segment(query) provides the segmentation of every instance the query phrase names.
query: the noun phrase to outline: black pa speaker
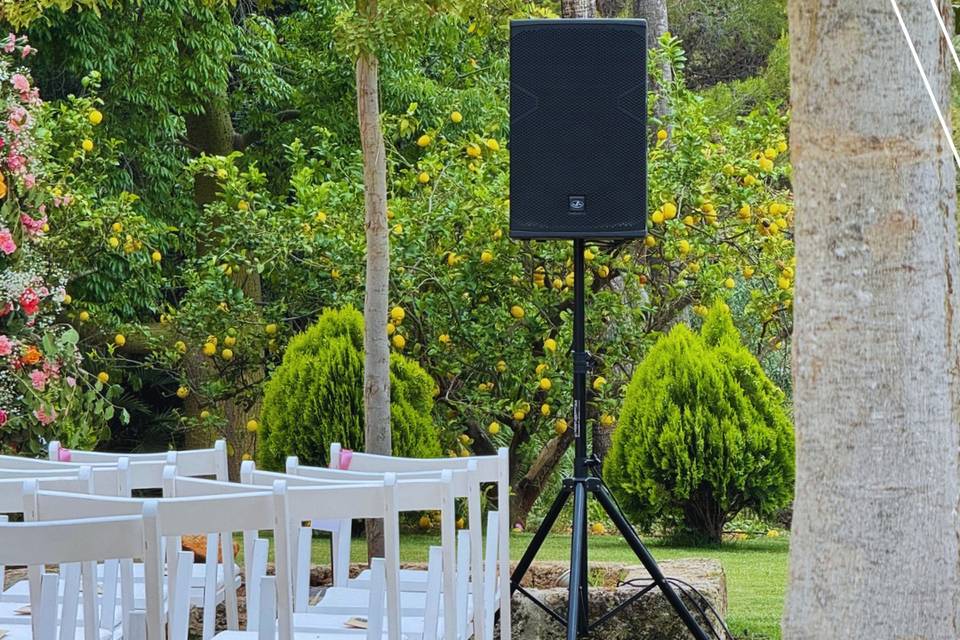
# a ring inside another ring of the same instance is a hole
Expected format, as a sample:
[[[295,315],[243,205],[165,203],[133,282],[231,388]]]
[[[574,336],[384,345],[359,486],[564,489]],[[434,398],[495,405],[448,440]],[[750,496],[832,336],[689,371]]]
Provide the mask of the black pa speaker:
[[[591,239],[639,237],[645,235],[646,209],[647,104],[646,71],[646,25],[644,20],[519,20],[511,22],[510,236],[519,239],[576,238]]]

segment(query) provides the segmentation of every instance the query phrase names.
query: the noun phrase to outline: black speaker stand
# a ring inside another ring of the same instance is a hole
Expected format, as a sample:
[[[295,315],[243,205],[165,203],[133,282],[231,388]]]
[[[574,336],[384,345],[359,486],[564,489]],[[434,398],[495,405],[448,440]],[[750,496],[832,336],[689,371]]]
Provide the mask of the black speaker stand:
[[[574,271],[573,388],[574,397],[573,418],[575,453],[573,477],[565,478],[561,489],[511,577],[511,592],[519,591],[567,629],[567,640],[588,637],[597,628],[645,593],[647,588],[610,610],[591,623],[589,619],[588,587],[587,500],[590,494],[598,501],[652,578],[652,586],[658,587],[696,640],[710,640],[660,569],[655,560],[621,510],[602,479],[596,458],[587,454],[586,417],[586,394],[587,374],[592,365],[591,358],[585,349],[584,239],[574,239]],[[568,609],[566,618],[528,592],[520,583],[571,495],[573,499],[573,514]]]

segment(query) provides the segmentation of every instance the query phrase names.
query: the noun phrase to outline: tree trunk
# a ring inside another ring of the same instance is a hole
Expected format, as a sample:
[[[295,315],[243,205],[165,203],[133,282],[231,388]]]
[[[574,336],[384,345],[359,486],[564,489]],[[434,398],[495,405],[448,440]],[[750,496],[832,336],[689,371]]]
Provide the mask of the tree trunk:
[[[511,478],[511,485],[514,489],[511,499],[510,512],[512,521],[511,526],[517,522],[525,526],[528,515],[542,492],[547,481],[573,441],[573,429],[569,429],[562,434],[548,441],[522,478],[518,479]],[[511,462],[515,458],[511,455]]]
[[[668,14],[666,0],[635,0],[634,9],[634,16],[647,20],[647,50],[653,50],[658,47],[660,38],[669,31]],[[657,99],[654,105],[654,116],[665,123],[669,114],[669,103],[664,92],[656,87],[655,83],[651,79],[651,85],[657,92]],[[672,81],[672,69],[669,64],[665,63],[661,65],[662,85],[669,85]],[[669,123],[666,128],[670,134]]]
[[[792,112],[791,138],[796,211],[796,280],[793,354],[797,448],[796,495],[790,551],[790,583],[783,623],[783,640],[837,638],[860,639],[958,639],[960,572],[958,568],[958,407],[956,389],[958,327],[955,284],[958,269],[955,170],[949,148],[891,8],[884,2],[790,0]],[[942,110],[949,114],[950,60],[930,6],[925,2],[899,2]],[[949,1],[939,0],[939,7],[951,25]]]
[[[375,55],[368,51],[359,54],[356,64],[357,107],[364,166],[366,251],[366,283],[364,305],[364,383],[365,449],[368,453],[391,455],[389,352],[388,336],[385,329],[389,296],[389,241],[387,223],[386,163],[384,142],[380,126],[378,79],[378,61]],[[370,557],[382,556],[384,545],[381,521],[367,521],[368,553]],[[362,1],[358,2],[358,11],[369,20],[377,20],[376,0]]]
[[[201,113],[185,116],[187,140],[193,150],[211,155],[227,155],[233,151],[236,138],[225,88],[221,91],[213,93]],[[257,419],[259,412],[259,401],[249,406],[237,399],[228,399],[219,403],[219,409],[227,420],[226,432],[222,434],[230,446],[230,474],[232,478],[238,478],[240,458],[243,453],[252,453],[256,437],[246,430],[246,423],[251,419]],[[194,199],[197,207],[201,208],[217,200],[219,187],[215,176],[201,175],[195,176],[194,189]],[[262,302],[262,288],[258,273],[240,269],[230,277],[246,296],[258,303]],[[186,372],[194,387],[218,374],[202,356],[195,353],[185,361]],[[218,434],[198,429],[187,433],[187,446],[192,447],[208,447]],[[244,372],[242,383],[253,383],[262,380],[265,374],[261,366]],[[185,406],[188,415],[197,416],[202,408],[195,394],[186,399]]]
[[[597,15],[596,0],[561,0],[561,15],[565,18],[595,18]]]

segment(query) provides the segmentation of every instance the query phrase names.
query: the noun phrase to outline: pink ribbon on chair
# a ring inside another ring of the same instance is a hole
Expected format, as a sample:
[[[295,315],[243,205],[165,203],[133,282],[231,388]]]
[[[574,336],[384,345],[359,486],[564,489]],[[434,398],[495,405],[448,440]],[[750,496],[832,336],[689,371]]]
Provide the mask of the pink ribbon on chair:
[[[338,469],[343,470],[348,470],[352,459],[353,451],[348,449],[340,449]]]
[[[60,447],[57,453],[58,461],[63,462],[70,462],[72,458],[71,452],[68,448]]]

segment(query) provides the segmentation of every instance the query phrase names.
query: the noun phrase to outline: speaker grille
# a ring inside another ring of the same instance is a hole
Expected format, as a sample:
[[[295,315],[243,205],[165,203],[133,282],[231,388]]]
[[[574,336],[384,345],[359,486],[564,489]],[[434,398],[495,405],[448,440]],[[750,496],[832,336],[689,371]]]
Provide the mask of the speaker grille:
[[[644,235],[646,214],[646,26],[643,20],[520,20],[511,23],[511,178],[510,191],[512,238],[590,238],[635,237]]]

